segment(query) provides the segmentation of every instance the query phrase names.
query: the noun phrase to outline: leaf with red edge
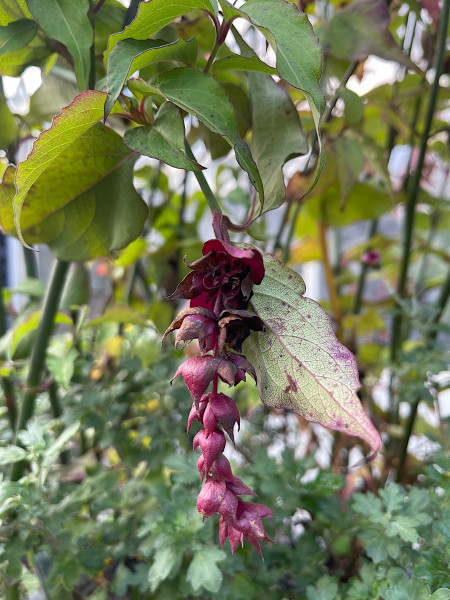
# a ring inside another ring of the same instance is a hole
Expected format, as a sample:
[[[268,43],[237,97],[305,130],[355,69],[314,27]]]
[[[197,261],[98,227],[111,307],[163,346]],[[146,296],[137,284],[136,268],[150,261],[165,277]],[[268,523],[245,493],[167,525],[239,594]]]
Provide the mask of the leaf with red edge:
[[[271,255],[266,255],[264,259],[266,274],[260,286],[254,288],[254,295],[251,302],[256,313],[264,323],[266,331],[253,333],[244,343],[244,354],[250,356],[257,375],[258,390],[264,403],[272,407],[291,409],[308,420],[317,422],[327,427],[358,436],[371,446],[376,453],[382,444],[379,434],[364,411],[356,392],[360,386],[356,362],[353,355],[335,336],[330,318],[319,304],[303,295],[306,290],[302,278]]]
[[[133,165],[138,155],[126,146],[119,135],[99,121],[103,118],[103,110],[106,94],[99,91],[89,91],[81,93],[53,119],[51,127],[40,134],[27,158],[18,165],[15,178],[16,195],[13,200],[14,220],[18,235],[22,242],[48,244],[56,257],[62,260],[77,261],[90,260],[126,246],[141,234],[148,212],[147,207],[135,190],[133,184]],[[6,222],[10,224],[10,216],[6,215]]]

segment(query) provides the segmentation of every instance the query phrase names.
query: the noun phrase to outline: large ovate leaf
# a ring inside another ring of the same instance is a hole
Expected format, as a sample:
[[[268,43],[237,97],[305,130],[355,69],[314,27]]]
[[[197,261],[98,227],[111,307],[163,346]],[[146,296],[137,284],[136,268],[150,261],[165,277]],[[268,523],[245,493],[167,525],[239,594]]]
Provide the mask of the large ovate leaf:
[[[127,130],[124,136],[124,141],[131,149],[164,162],[174,167],[186,170],[197,171],[201,168],[198,164],[190,160],[185,154],[185,132],[183,119],[178,108],[173,104],[169,102],[165,102],[159,110],[152,126],[143,126],[134,128]]]
[[[126,146],[119,135],[98,121],[103,118],[103,110],[106,94],[98,91],[81,92],[53,121],[51,128],[40,135],[27,159],[18,165],[15,182],[17,192],[13,201],[15,225],[20,239],[33,243],[47,243],[58,259],[82,261],[93,258],[126,246],[141,233],[147,214],[147,208],[133,187],[133,164],[137,155]],[[6,205],[0,217],[5,230],[11,223],[10,209]]]
[[[248,174],[252,184],[258,192],[262,203],[264,199],[264,191],[259,173],[248,146],[241,138],[239,134],[236,117],[233,107],[222,86],[212,77],[190,68],[179,68],[160,74],[149,83],[150,87],[160,92],[170,101],[194,115],[213,132],[222,135],[233,145],[238,163]]]
[[[302,131],[297,111],[287,92],[282,88],[269,76],[252,73],[249,77],[251,111],[253,124],[251,150],[262,179],[266,198],[262,213],[279,207],[285,199],[285,188],[282,168],[285,162],[291,158],[306,153],[308,148],[306,139]]]
[[[265,34],[269,43],[273,44],[277,59],[277,71],[282,78],[295,87],[303,91],[311,109],[316,130],[319,147],[319,154],[314,174],[305,195],[310,192],[317,182],[323,167],[325,159],[322,148],[319,123],[325,104],[324,97],[320,87],[320,82],[322,67],[322,50],[306,15],[298,10],[295,5],[284,0],[249,0],[241,9],[253,24]]]
[[[358,182],[353,185],[350,193],[346,198],[344,210],[340,199],[340,187],[336,182],[323,192],[308,199],[305,205],[305,214],[317,222],[332,226],[344,226],[357,221],[377,218],[392,209],[393,205],[388,192],[364,183]]]
[[[360,61],[365,59],[368,55],[373,54],[390,61],[395,61],[410,69],[417,70],[416,66],[396,43],[388,28],[390,21],[388,4],[383,0],[357,0],[342,10],[338,12],[321,28],[320,37],[325,53],[332,55],[337,58],[350,61]]]
[[[92,26],[88,16],[89,6],[88,0],[45,0],[27,0],[28,8],[40,26],[50,38],[55,39],[65,45],[74,59],[76,77],[79,88],[83,90],[89,87],[88,83],[90,64],[90,50],[94,36]]]
[[[0,54],[0,75],[15,76],[19,76],[28,65],[38,63],[51,53],[41,32],[35,31],[32,36],[33,28],[31,24],[33,18],[27,6],[26,0],[0,0],[0,27],[2,28],[0,36],[0,44],[5,43],[3,50]],[[23,23],[26,19],[31,23]],[[15,37],[10,37],[12,33]]]
[[[132,38],[138,40],[144,40],[149,38],[178,17],[192,10],[200,10],[212,13],[217,13],[217,0],[178,0],[175,2],[164,0],[153,0],[150,2],[141,2],[138,9],[135,19],[121,32],[111,35],[108,40],[108,46],[104,55],[105,61],[105,65],[107,65],[111,51],[120,40]]]
[[[343,346],[335,336],[330,318],[319,304],[303,295],[306,290],[302,278],[271,255],[264,255],[265,275],[261,284],[255,287],[251,303],[257,315],[263,320],[265,331],[253,333],[244,343],[244,353],[249,356],[256,371],[258,388],[262,400],[268,406],[293,410],[306,419],[345,433],[358,436],[370,445],[374,452],[379,450],[381,443],[380,436],[365,413],[356,392],[360,386],[355,358],[349,350]]]
[[[37,23],[29,19],[21,19],[12,22],[5,26],[0,26],[0,56],[9,52],[13,52],[21,49],[28,45],[35,37],[37,30]]]
[[[140,40],[128,39],[119,41],[112,51],[108,61],[107,78],[106,78],[108,95],[105,105],[105,117],[108,115],[119,95],[124,84],[131,74],[153,63],[169,60],[183,62],[194,66],[197,55],[197,43],[195,39],[188,40],[180,39],[170,44],[160,40]]]

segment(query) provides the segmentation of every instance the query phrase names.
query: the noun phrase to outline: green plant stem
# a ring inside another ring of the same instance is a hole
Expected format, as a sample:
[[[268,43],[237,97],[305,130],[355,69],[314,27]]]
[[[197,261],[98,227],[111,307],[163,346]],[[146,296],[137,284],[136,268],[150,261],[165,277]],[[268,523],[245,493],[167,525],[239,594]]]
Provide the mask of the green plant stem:
[[[435,77],[431,87],[424,128],[422,134],[417,166],[409,183],[404,227],[403,246],[399,277],[397,285],[397,293],[402,299],[405,293],[415,216],[415,210],[420,189],[420,181],[426,153],[428,139],[435,110],[439,88],[439,80],[442,72],[445,50],[447,26],[449,17],[450,0],[444,0],[441,12],[435,58]],[[391,350],[391,357],[395,360],[401,341],[401,326],[402,316],[399,312],[394,319],[396,327],[393,334]]]
[[[294,213],[291,220],[287,237],[282,249],[282,262],[287,263],[290,257],[290,251],[291,245],[295,230],[296,223],[301,209],[301,202],[296,203],[296,204]],[[289,210],[287,210],[285,214],[286,218],[287,218]]]
[[[331,306],[336,322],[336,336],[340,339],[342,339],[342,315],[332,267],[329,258],[327,240],[326,241],[327,226],[322,223],[318,223],[318,239],[321,252],[322,262],[324,269]]]
[[[445,309],[450,296],[450,268],[449,270],[446,279],[441,289],[439,297],[437,301],[437,311],[433,321],[436,326],[439,322]],[[434,340],[437,336],[438,331],[436,327],[430,334],[430,339]]]
[[[407,423],[405,429],[404,436],[402,440],[400,451],[399,464],[397,471],[396,480],[398,483],[401,482],[406,462],[408,445],[414,426],[419,404],[420,404],[420,398],[419,396],[410,407],[410,412]]]
[[[36,278],[38,277],[36,260],[35,251],[27,247],[23,246],[23,252],[26,272],[27,278]]]
[[[411,406],[407,424],[400,451],[399,466],[397,472],[397,480],[399,483],[402,479],[407,457],[407,451],[411,435],[413,431],[418,408],[421,399],[419,396]],[[438,330],[437,326],[445,309],[450,297],[450,268],[446,279],[441,289],[437,304],[437,311],[433,319],[434,328],[427,337],[426,342],[433,341],[438,336]]]
[[[194,174],[201,189],[205,197],[210,209],[213,214],[216,213],[222,214],[222,211],[202,171],[194,171]],[[197,161],[187,140],[185,140],[186,153],[188,157],[193,161],[197,162]]]
[[[439,222],[440,214],[441,214],[439,208],[436,208],[432,213],[430,217],[430,226],[424,251],[420,265],[415,285],[415,296],[419,297],[423,290],[423,279],[424,281],[428,260],[428,251],[431,246],[433,238]],[[441,187],[439,191],[439,197],[443,197],[447,188],[448,180],[450,172],[450,167],[448,164],[447,166]]]
[[[218,43],[219,33],[217,33],[216,40],[215,44],[208,59],[203,71],[206,75],[208,73],[213,63],[221,44]]]
[[[57,419],[62,415],[62,409],[59,401],[57,385],[53,380],[49,387],[48,391],[49,395],[49,399],[52,411],[53,417]],[[70,463],[70,452],[67,450],[63,450],[60,455],[61,463],[66,465]]]
[[[61,261],[57,261],[54,268],[46,296],[44,300],[42,313],[31,355],[29,371],[26,382],[26,391],[24,395],[17,431],[23,429],[28,421],[34,413],[36,395],[45,363],[46,354],[49,338],[51,334],[61,295],[70,263]],[[15,463],[13,469],[11,478],[15,480],[19,479],[23,473],[24,463]]]
[[[17,424],[17,402],[13,382],[9,377],[2,377],[1,381],[5,402],[12,431],[14,432]],[[6,324],[6,313],[3,296],[3,287],[1,284],[3,276],[0,264],[0,338],[5,334],[7,329]]]
[[[359,314],[361,309],[362,301],[366,278],[369,267],[366,263],[361,263],[361,269],[356,292],[352,309],[353,314]],[[369,252],[371,249],[370,239],[375,235],[377,228],[378,223],[376,219],[371,221],[371,222],[368,234],[368,243],[365,249],[365,252]]]
[[[401,299],[405,297],[407,276],[408,271],[415,217],[415,210],[420,189],[420,183],[432,121],[435,110],[439,88],[439,81],[443,66],[445,53],[446,37],[450,8],[450,0],[444,0],[440,16],[436,47],[434,58],[435,78],[431,86],[424,127],[422,133],[417,166],[408,183],[406,211],[404,226],[402,256],[397,287],[397,294]],[[393,319],[390,349],[390,357],[391,363],[396,363],[402,342],[402,334],[403,316],[399,306],[398,310]],[[390,410],[392,423],[398,422],[399,414],[399,404],[394,399],[391,386]]]
[[[90,65],[88,79],[88,89],[94,90],[96,85],[96,81],[95,46],[95,13],[100,9],[102,4],[104,0],[100,0],[94,5],[91,0],[90,1],[91,7],[88,14],[89,19],[92,29],[93,40],[90,49]]]
[[[8,600],[20,600],[20,594],[19,585],[20,584],[16,583],[10,585],[6,582],[5,589],[6,587],[6,592],[5,599]]]

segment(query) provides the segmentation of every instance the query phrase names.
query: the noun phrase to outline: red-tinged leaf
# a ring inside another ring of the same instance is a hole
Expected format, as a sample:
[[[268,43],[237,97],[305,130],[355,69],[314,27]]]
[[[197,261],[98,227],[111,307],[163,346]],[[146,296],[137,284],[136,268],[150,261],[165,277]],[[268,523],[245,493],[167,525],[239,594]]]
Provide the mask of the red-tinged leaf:
[[[272,407],[291,409],[306,419],[349,434],[358,436],[370,445],[375,453],[379,450],[381,443],[380,436],[365,413],[356,392],[360,386],[356,362],[352,353],[339,342],[334,333],[331,321],[321,306],[303,295],[306,290],[302,278],[271,255],[266,255],[264,259],[266,274],[261,286],[255,287],[252,302],[255,311],[264,323],[266,331],[253,333],[244,343],[244,353],[251,358],[257,374],[258,389],[264,403]]]
[[[133,165],[138,155],[126,146],[119,135],[99,121],[103,118],[103,110],[106,94],[98,91],[87,91],[80,94],[52,120],[51,128],[41,133],[28,157],[18,165],[15,180],[16,194],[13,200],[14,219],[18,235],[22,242],[35,243],[47,243],[56,257],[62,260],[84,261],[104,255],[110,251],[123,248],[140,235],[148,213],[147,207],[133,187]],[[4,227],[10,223],[10,215],[1,218]]]

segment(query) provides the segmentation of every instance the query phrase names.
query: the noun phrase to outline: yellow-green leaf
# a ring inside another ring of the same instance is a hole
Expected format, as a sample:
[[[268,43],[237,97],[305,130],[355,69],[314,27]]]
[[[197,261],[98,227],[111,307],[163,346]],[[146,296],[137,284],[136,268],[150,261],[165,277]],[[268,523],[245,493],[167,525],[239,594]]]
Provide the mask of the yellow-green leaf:
[[[133,164],[138,155],[126,146],[119,135],[98,121],[103,118],[103,111],[106,94],[98,91],[88,91],[80,94],[53,120],[51,128],[40,135],[27,159],[18,165],[15,182],[17,192],[13,202],[16,228],[21,241],[25,239],[30,243],[47,243],[57,258],[64,260],[81,261],[104,255],[113,250],[123,248],[140,235],[148,212],[146,206],[133,187]]]

